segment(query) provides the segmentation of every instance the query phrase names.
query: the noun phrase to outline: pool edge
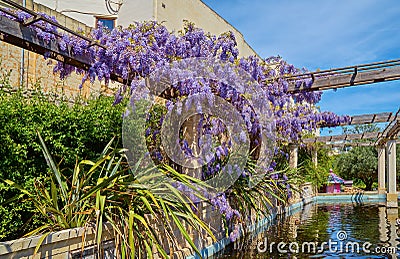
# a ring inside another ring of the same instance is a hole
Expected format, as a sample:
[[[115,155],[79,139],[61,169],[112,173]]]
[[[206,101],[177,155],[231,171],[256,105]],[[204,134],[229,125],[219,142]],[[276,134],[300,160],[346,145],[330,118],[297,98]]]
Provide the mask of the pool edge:
[[[248,227],[249,232],[257,232],[265,226],[266,226],[279,214],[285,214],[290,215],[302,209],[306,205],[312,203],[322,203],[320,204],[333,203],[380,203],[386,202],[386,194],[370,193],[366,194],[360,193],[359,194],[337,195],[314,195],[311,197],[304,198],[300,201],[286,206],[283,210],[271,213],[269,216]],[[207,258],[216,254],[222,250],[232,242],[229,238],[224,238],[219,241],[207,247],[203,248],[200,252],[203,258]],[[184,257],[187,259],[200,259],[201,257],[197,254]]]

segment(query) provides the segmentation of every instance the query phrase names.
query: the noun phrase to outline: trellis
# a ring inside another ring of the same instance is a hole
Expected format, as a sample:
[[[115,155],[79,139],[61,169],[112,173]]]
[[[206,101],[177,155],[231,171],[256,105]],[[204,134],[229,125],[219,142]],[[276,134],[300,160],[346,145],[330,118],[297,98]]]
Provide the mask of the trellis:
[[[303,140],[304,143],[315,143],[320,142],[325,143],[342,141],[363,140],[373,139],[377,139],[381,136],[382,132],[364,132],[366,133],[358,134],[345,134],[341,135],[325,136],[321,136],[312,138],[308,138]]]
[[[385,142],[390,139],[396,139],[400,131],[400,115],[399,117],[400,108],[396,115],[396,117],[391,121],[393,122],[389,123],[382,133],[382,135],[380,138],[379,137],[375,143],[375,145],[379,146],[384,145]]]
[[[311,91],[333,89],[350,86],[367,84],[400,79],[400,59],[392,60],[326,70],[311,72],[286,78],[290,82],[288,90],[289,93],[295,93],[301,91]],[[56,41],[45,42],[39,39],[36,32],[27,26],[38,26],[37,21],[44,21],[67,33],[88,41],[90,47],[95,45],[105,48],[91,39],[77,33],[70,29],[44,17],[39,14],[16,3],[10,0],[0,0],[8,5],[30,14],[34,17],[24,22],[14,21],[5,17],[0,17],[0,40],[25,49],[47,56],[51,58],[82,69],[86,70],[90,68],[90,60],[86,57],[77,57],[72,55],[70,49],[64,51],[60,49]],[[125,80],[117,74],[111,74],[111,80],[127,84],[130,80]],[[303,79],[309,79],[314,83],[309,87],[305,87],[304,83],[297,87],[296,82]],[[5,8],[0,8],[1,11],[15,17],[16,15],[10,12]],[[61,37],[60,34],[55,36]]]
[[[290,76],[286,78],[290,81],[289,88],[289,92],[308,91],[312,91],[334,89],[352,86],[376,83],[386,81],[396,80],[400,79],[400,59],[394,59],[396,60],[391,60],[372,63],[325,70],[306,73],[300,75]],[[304,83],[299,86],[296,85],[299,79],[303,79],[312,80],[312,84],[310,87],[306,87]]]
[[[0,16],[0,40],[47,57],[81,69],[88,70],[91,66],[91,62],[89,58],[84,56],[73,56],[70,46],[65,51],[61,49],[56,41],[52,41],[46,42],[38,37],[38,33],[28,26],[35,26],[40,28],[41,26],[36,23],[39,21],[44,21],[54,26],[61,31],[72,35],[88,42],[88,47],[99,46],[97,47],[106,48],[92,39],[80,34],[41,15],[10,0],[0,0],[10,6],[32,15],[32,18],[24,22],[15,21],[3,16]],[[127,84],[128,82],[118,75],[114,74],[110,74],[110,79],[117,82]],[[0,11],[14,17],[17,16],[6,8],[1,7]],[[56,37],[61,38],[62,34],[54,34]]]
[[[321,136],[303,139],[303,143],[308,144],[318,143],[320,142],[325,144],[325,145],[338,147],[343,146],[369,146],[382,145],[389,139],[396,139],[398,134],[400,131],[400,109],[395,113],[389,112],[374,114],[368,114],[352,116],[349,123],[341,124],[344,125],[357,125],[374,123],[389,122],[389,123],[383,131],[379,132],[366,132],[359,134],[346,134],[327,136]],[[361,141],[363,140],[375,140],[373,141]],[[325,125],[324,127],[329,127],[329,125]],[[347,142],[349,141],[358,141],[356,142]]]
[[[3,16],[0,17],[0,40],[11,44],[34,52],[73,66],[87,70],[90,68],[91,63],[88,57],[76,56],[72,55],[71,49],[61,50],[56,41],[51,41],[47,42],[39,38],[36,31],[27,26],[41,26],[36,23],[39,21],[44,21],[67,33],[88,41],[88,47],[96,46],[106,48],[89,38],[75,32],[70,29],[44,17],[39,14],[16,3],[10,0],[0,0],[8,5],[23,11],[32,15],[33,17],[27,21],[23,22],[15,21]],[[392,60],[325,70],[312,72],[285,78],[290,81],[288,92],[295,93],[301,91],[311,91],[333,89],[350,86],[375,83],[385,81],[396,80],[400,79],[400,59]],[[394,137],[400,130],[397,114],[394,118],[393,112],[385,113],[370,114],[353,116],[349,123],[342,125],[351,125],[383,122],[387,122],[396,120],[396,123],[382,133],[376,135],[367,133],[361,135],[353,134],[348,134],[341,136],[319,137],[304,140],[304,143],[338,141],[357,140],[377,138],[376,144],[381,144],[385,139]],[[129,80],[125,80],[121,77],[115,74],[111,74],[110,79],[122,83],[129,83]],[[306,79],[312,80],[311,87],[305,87],[304,82],[301,86],[296,86],[296,82]],[[1,11],[15,17],[15,14],[9,11],[5,8],[0,8]],[[332,125],[321,125],[321,127],[329,127]],[[63,35],[54,35],[60,37]]]
[[[379,113],[367,114],[351,116],[349,122],[338,124],[340,125],[335,125],[325,124],[319,125],[320,128],[333,127],[339,126],[358,125],[376,123],[382,123],[391,122],[394,118],[395,114],[391,112],[382,112],[384,113]]]

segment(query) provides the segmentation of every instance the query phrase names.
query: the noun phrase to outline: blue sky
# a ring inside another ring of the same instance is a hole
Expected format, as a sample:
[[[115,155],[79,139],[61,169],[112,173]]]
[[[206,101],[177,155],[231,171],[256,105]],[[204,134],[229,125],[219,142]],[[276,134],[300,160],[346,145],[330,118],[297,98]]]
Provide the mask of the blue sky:
[[[267,0],[203,0],[208,5],[239,30],[244,36],[246,40],[261,57],[266,57],[279,55],[297,67],[304,67],[312,71],[318,69],[325,69],[400,58],[400,0],[281,0],[277,1]],[[351,115],[380,112],[397,111],[400,106],[400,81],[395,81],[340,89],[335,92],[333,90],[325,91],[319,104],[322,110],[327,110],[342,114]]]

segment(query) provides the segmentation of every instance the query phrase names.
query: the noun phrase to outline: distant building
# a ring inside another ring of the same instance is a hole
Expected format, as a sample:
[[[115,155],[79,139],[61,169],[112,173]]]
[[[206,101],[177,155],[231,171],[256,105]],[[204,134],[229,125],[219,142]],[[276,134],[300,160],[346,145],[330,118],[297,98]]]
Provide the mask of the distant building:
[[[330,169],[329,175],[327,181],[327,182],[323,187],[323,192],[330,193],[340,193],[341,191],[341,185],[344,184],[345,181],[340,177],[333,173],[332,169]]]

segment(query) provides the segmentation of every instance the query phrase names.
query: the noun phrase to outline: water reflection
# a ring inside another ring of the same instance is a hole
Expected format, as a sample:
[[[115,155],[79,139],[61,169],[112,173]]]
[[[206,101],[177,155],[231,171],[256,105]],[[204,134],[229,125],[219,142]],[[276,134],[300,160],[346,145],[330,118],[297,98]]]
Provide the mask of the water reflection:
[[[249,236],[230,246],[224,250],[222,254],[215,258],[343,258],[395,258],[400,257],[399,230],[397,222],[399,213],[398,209],[389,209],[377,204],[311,204],[306,206],[300,211],[290,216],[279,216],[273,221],[272,225],[262,231],[257,235]]]

